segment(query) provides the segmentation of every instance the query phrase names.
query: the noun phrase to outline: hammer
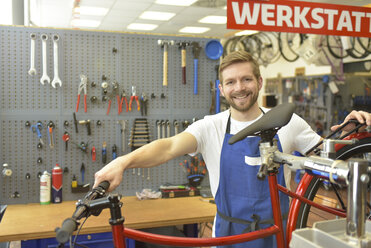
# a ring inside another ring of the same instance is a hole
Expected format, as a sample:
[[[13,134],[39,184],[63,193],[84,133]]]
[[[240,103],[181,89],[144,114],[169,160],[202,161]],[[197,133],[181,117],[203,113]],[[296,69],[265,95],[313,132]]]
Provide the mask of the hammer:
[[[167,86],[168,84],[168,76],[167,78],[168,70],[168,46],[170,45],[174,45],[174,41],[172,40],[167,40],[169,41],[163,40],[158,40],[158,45],[159,45],[164,49],[163,58],[163,86]]]
[[[186,84],[186,46],[190,45],[189,44],[188,42],[179,42],[177,44],[181,50],[181,59],[182,75],[182,83],[185,84]]]

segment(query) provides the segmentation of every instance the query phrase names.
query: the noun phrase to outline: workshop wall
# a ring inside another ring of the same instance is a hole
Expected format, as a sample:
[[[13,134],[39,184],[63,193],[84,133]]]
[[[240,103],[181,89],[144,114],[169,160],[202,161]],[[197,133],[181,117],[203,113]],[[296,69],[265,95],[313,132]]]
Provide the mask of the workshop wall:
[[[134,121],[139,118],[145,118],[149,124],[150,140],[168,136],[165,121],[169,120],[171,136],[175,133],[174,120],[179,121],[179,131],[183,131],[187,124],[209,113],[211,102],[210,81],[214,81],[216,76],[215,67],[219,61],[207,59],[203,49],[208,39],[198,38],[69,30],[63,30],[0,26],[0,152],[1,164],[7,164],[13,174],[0,177],[0,203],[5,204],[14,204],[39,202],[39,175],[46,170],[50,173],[57,162],[63,169],[63,200],[77,200],[85,193],[71,193],[71,182],[75,174],[79,185],[94,183],[94,173],[104,166],[102,159],[102,146],[105,141],[107,145],[107,163],[112,160],[112,147],[116,144],[118,156],[128,153],[133,149],[128,145]],[[124,174],[123,182],[115,191],[124,195],[133,195],[144,188],[150,188],[157,190],[160,185],[168,183],[177,184],[187,183],[186,175],[179,163],[190,159],[187,155],[161,166],[147,170],[127,170]],[[163,50],[158,44],[158,39],[179,42],[198,42],[201,48],[198,64],[198,95],[193,95],[193,58],[192,47],[186,47],[187,62],[186,84],[182,84],[181,51],[177,45],[169,46],[168,57],[168,86],[162,86]],[[108,100],[103,102],[102,97],[109,96],[114,81],[118,81],[120,95],[124,89],[129,102],[132,86],[136,86],[136,92],[140,99],[142,93],[146,93],[148,100],[147,115],[143,117],[134,102],[132,111],[126,112],[125,102],[119,115],[116,95],[112,95],[112,105],[107,116]],[[42,75],[42,47],[41,34],[47,34],[47,73],[52,81],[54,76],[53,47],[52,35],[59,35],[58,49],[59,74],[63,86],[54,88],[49,83],[41,84],[40,79]],[[90,120],[92,135],[88,135],[86,125],[78,124],[78,134],[75,129],[73,114],[75,110],[81,73],[87,76],[87,113],[84,112],[83,90],[76,118],[78,122]],[[35,47],[35,67],[37,74],[32,76],[28,74],[30,68],[31,34],[36,34]],[[40,121],[43,126],[41,133],[44,144],[42,148],[38,147],[39,139],[36,132],[32,132],[31,125],[35,125]],[[50,148],[47,125],[52,120],[53,126],[54,148]],[[104,95],[101,85],[104,81],[108,83],[108,93]],[[91,148],[96,147],[96,162],[92,161]],[[68,148],[62,138],[66,131],[69,135]],[[158,134],[157,121],[164,121]],[[82,181],[82,162],[85,168],[84,181]],[[207,176],[202,185],[208,185]],[[93,96],[97,97],[94,103],[90,100]],[[123,130],[122,121],[127,124]]]

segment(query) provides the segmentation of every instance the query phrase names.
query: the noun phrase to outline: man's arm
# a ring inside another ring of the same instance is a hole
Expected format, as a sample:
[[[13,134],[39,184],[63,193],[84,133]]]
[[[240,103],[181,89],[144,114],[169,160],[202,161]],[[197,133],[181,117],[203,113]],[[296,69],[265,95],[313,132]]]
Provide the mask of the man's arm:
[[[110,182],[109,192],[113,190],[121,183],[124,170],[130,168],[147,168],[157,166],[177,157],[186,154],[196,152],[197,148],[197,140],[191,133],[183,132],[170,138],[156,140],[146,145],[141,147],[130,153],[117,158],[95,173],[95,182],[93,187],[96,187],[101,182],[106,180]]]

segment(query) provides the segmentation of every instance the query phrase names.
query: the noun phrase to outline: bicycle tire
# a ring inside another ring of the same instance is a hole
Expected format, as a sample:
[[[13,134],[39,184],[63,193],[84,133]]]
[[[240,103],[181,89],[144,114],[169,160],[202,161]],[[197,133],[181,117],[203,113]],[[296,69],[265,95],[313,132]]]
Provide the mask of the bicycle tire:
[[[345,146],[337,151],[336,155],[337,159],[345,160],[362,154],[371,152],[371,137],[367,137],[360,140],[357,144]],[[296,224],[296,228],[303,228],[308,226],[308,218],[311,210],[311,206],[307,204],[301,204],[298,214],[298,216]],[[312,201],[315,197],[322,183],[322,179],[317,177],[313,177],[306,191],[303,196],[308,199]]]
[[[338,36],[327,36],[326,39],[327,46],[328,50],[333,57],[339,59],[345,58],[349,55],[347,51],[343,49],[343,44],[342,46],[341,38]],[[331,42],[331,37],[333,40],[333,42]]]
[[[293,48],[292,48],[294,41],[295,36],[292,40],[288,38],[289,33],[281,33],[281,31],[278,35],[278,40],[279,50],[282,56],[286,61],[290,62],[294,62],[299,59],[300,56],[294,51],[299,47]],[[295,44],[300,46],[303,42],[304,38],[304,35],[302,34],[298,34],[299,40],[299,44]],[[285,34],[285,38],[284,36]]]

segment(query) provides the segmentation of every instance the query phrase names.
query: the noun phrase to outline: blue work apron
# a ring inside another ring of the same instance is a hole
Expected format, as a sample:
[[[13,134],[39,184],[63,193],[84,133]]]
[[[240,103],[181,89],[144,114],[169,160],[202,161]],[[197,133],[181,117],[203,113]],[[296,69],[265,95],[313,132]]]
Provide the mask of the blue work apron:
[[[229,117],[221,154],[220,169],[220,176],[218,190],[215,197],[215,201],[217,206],[217,213],[215,225],[215,237],[235,235],[266,228],[274,224],[267,176],[263,182],[256,177],[260,166],[249,165],[245,161],[245,156],[257,158],[260,157],[259,146],[260,137],[247,137],[243,140],[232,145],[228,145],[228,141],[233,135],[230,134],[230,117]],[[218,246],[222,247],[245,248],[249,247],[260,248],[276,247],[276,238],[272,236],[266,238],[228,246]],[[282,213],[287,216],[289,205],[289,200],[287,195],[279,192],[281,208]],[[285,186],[283,166],[281,166],[277,175],[277,180],[280,185]],[[276,134],[278,148],[281,152],[283,150]],[[284,227],[286,226],[284,221]]]

